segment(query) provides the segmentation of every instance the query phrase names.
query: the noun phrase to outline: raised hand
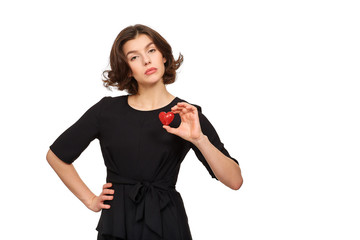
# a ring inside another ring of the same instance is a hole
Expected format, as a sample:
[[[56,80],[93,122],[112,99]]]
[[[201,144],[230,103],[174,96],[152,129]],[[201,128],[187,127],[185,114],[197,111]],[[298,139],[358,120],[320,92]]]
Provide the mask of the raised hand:
[[[179,102],[178,104],[171,108],[171,109],[174,114],[179,114],[181,118],[181,123],[179,127],[177,128],[173,128],[164,124],[163,127],[164,128],[170,133],[177,135],[182,138],[188,141],[193,142],[194,142],[203,136],[198,115],[198,111],[196,107],[188,103],[184,102]]]

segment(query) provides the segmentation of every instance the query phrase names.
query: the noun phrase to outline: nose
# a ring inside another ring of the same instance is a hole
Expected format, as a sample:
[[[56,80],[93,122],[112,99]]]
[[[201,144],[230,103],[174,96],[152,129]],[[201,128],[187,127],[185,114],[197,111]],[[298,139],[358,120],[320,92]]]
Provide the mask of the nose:
[[[145,66],[151,63],[150,57],[147,55],[145,55],[144,58],[144,64]]]

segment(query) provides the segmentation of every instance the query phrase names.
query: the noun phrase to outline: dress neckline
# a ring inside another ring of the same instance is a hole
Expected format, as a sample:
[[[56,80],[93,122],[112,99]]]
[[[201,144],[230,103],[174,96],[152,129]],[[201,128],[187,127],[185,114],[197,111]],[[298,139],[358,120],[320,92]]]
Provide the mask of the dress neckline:
[[[171,102],[164,106],[156,109],[148,110],[142,110],[134,108],[128,103],[128,99],[129,95],[126,95],[125,101],[128,108],[134,111],[139,112],[153,112],[162,110],[168,107],[174,103],[174,102],[179,98],[175,96],[175,97]]]

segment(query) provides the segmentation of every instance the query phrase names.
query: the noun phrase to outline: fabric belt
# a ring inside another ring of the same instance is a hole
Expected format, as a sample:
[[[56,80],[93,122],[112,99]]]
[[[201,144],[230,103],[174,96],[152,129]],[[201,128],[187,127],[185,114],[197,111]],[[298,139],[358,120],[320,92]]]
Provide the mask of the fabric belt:
[[[136,221],[140,221],[143,219],[148,228],[154,232],[162,238],[162,223],[161,212],[171,201],[167,191],[171,190],[175,190],[175,186],[169,179],[165,179],[157,180],[152,182],[146,181],[140,181],[122,177],[108,170],[107,173],[107,182],[129,185],[134,185],[130,190],[129,195],[130,199],[136,204]]]

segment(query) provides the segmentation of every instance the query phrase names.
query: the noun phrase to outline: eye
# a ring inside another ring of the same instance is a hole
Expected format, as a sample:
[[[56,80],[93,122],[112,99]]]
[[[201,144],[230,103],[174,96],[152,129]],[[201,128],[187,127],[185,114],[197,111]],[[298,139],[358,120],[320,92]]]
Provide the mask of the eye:
[[[130,60],[131,61],[135,60],[137,56],[133,56]]]
[[[156,49],[150,49],[149,52],[151,52],[151,53],[156,51]]]

